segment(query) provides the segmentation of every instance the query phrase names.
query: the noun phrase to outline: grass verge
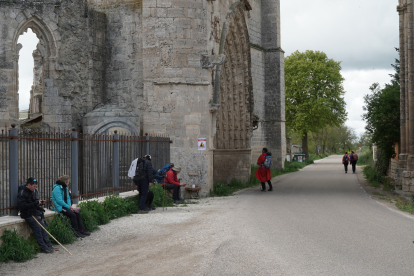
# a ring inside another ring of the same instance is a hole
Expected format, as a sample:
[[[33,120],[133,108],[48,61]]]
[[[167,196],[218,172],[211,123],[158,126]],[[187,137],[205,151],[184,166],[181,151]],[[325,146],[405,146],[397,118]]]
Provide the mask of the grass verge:
[[[210,190],[210,196],[216,197],[233,195],[233,193],[239,190],[259,185],[260,183],[254,175],[259,166],[255,165],[251,165],[251,175],[249,181],[245,182],[237,179],[233,179],[229,184],[221,183],[215,183],[211,192]],[[273,177],[297,171],[310,164],[314,164],[315,157],[300,163],[298,162],[285,162],[285,167],[282,169],[271,169],[271,177]]]

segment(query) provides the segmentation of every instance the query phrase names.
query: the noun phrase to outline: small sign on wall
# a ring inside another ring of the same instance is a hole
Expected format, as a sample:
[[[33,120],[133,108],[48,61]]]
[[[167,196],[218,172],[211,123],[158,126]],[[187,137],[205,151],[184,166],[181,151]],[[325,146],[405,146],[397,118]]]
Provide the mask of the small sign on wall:
[[[206,150],[206,138],[198,138],[198,150]]]

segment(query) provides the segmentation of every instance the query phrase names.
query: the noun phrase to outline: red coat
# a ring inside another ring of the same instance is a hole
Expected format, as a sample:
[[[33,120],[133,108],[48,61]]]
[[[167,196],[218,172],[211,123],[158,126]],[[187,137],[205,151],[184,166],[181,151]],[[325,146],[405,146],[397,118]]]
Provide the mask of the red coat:
[[[264,166],[260,166],[261,165],[263,165],[265,161],[265,159],[267,155],[268,154],[264,153],[260,156],[259,157],[257,163],[260,167],[257,170],[254,176],[261,182],[266,182],[269,180],[271,180],[271,174],[270,169],[266,169]]]
[[[172,184],[180,186],[180,183],[177,178],[177,172],[176,172],[171,169],[166,173],[166,176],[165,183],[161,185],[168,184]]]

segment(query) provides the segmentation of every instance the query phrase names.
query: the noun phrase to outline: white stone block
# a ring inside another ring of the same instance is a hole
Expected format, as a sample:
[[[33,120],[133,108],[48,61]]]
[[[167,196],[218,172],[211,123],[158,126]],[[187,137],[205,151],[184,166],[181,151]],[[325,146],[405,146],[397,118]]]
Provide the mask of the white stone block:
[[[201,123],[201,113],[192,113],[194,114],[189,114],[184,116],[184,121],[186,125],[200,125]]]
[[[157,0],[157,7],[171,7],[171,0]]]

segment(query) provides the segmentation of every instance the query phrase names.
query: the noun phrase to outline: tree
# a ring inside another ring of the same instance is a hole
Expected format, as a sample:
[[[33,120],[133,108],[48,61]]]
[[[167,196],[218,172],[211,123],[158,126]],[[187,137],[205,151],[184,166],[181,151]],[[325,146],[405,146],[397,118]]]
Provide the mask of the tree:
[[[372,141],[372,134],[368,132],[364,132],[364,134],[360,137],[359,144],[362,146],[366,146],[371,147]]]
[[[338,128],[337,133],[338,140],[340,147],[344,150],[342,151],[347,151],[349,152],[354,148],[356,147],[357,136],[354,130],[345,125],[342,125],[342,126]]]
[[[298,132],[302,139],[302,147],[307,159],[309,158],[308,141],[308,133],[312,132],[316,133],[325,127],[330,126],[339,126],[346,120],[347,116],[345,108],[346,105],[343,96],[345,92],[343,86],[344,79],[340,73],[341,69],[340,63],[328,58],[326,54],[322,52],[309,50],[303,53],[297,51],[293,53],[285,59],[285,81],[286,85],[285,94],[285,101],[286,123],[288,127]]]
[[[364,96],[365,105],[362,109],[367,112],[362,115],[363,120],[367,121],[366,129],[368,133],[372,134],[372,142],[376,143],[380,151],[377,152],[377,157],[379,161],[376,165],[378,172],[385,175],[390,159],[395,157],[395,143],[399,141],[400,135],[400,89],[399,66],[399,60],[396,58],[396,63],[392,65],[396,72],[395,74],[391,74],[392,79],[390,84],[386,84],[382,89],[378,83],[372,84],[370,88],[371,93]]]

